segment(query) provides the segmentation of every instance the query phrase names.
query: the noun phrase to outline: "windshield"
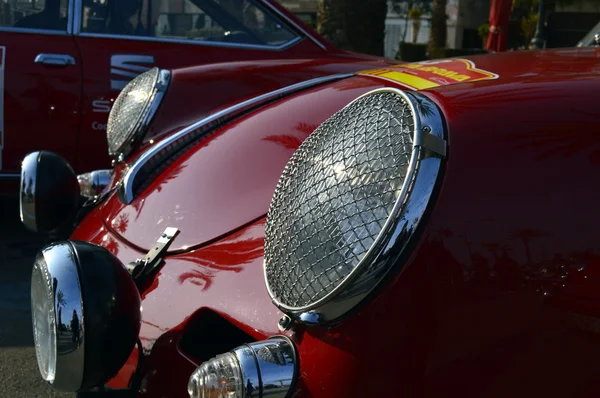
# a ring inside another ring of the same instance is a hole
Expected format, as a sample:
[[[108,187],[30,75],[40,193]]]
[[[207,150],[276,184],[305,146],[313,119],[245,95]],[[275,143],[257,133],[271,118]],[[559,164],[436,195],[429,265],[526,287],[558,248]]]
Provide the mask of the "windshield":
[[[175,39],[182,39],[194,41],[212,41],[267,46],[280,46],[297,38],[297,34],[279,18],[258,1],[252,0],[84,0],[82,32]]]
[[[592,28],[577,45],[577,47],[590,46],[595,45],[594,40],[594,36],[598,33],[600,33],[600,22]]]

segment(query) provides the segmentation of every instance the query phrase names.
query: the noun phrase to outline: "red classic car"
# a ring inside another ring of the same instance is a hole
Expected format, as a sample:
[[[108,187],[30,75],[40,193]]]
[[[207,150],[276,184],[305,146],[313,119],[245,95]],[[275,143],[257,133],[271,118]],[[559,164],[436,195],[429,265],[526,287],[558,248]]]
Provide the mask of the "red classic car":
[[[108,114],[118,93],[133,77],[156,66],[169,69],[215,63],[227,68],[229,62],[266,59],[333,59],[327,67],[307,64],[307,68],[286,76],[274,75],[264,78],[270,83],[259,82],[254,85],[247,78],[241,86],[213,88],[194,93],[189,100],[201,106],[219,106],[218,99],[233,101],[244,95],[258,95],[257,89],[280,87],[312,77],[343,72],[350,67],[343,63],[376,60],[369,56],[350,53],[336,49],[273,0],[61,0],[31,1],[12,0],[0,2],[0,191],[16,193],[21,159],[29,152],[40,149],[56,152],[67,159],[78,173],[111,166],[106,144],[106,127]],[[247,72],[242,64],[238,70],[239,75]]]
[[[593,106],[600,90],[600,48],[572,48],[555,50],[502,53],[380,67],[306,80],[234,103],[216,113],[196,112],[187,91],[193,82],[229,78],[203,69],[151,70],[132,81],[118,97],[109,117],[109,147],[118,152],[132,142],[142,143],[93,186],[94,174],[78,176],[64,159],[46,150],[29,154],[22,163],[21,216],[26,226],[40,232],[57,231],[55,240],[40,251],[33,267],[31,296],[36,353],[42,377],[55,388],[84,396],[177,397],[532,397],[597,397],[600,385],[600,241],[593,233],[600,221],[595,211],[600,195],[593,183],[600,172],[600,111]],[[158,108],[147,130],[132,130],[127,120],[144,118]],[[151,96],[157,80],[171,73],[163,97]]]

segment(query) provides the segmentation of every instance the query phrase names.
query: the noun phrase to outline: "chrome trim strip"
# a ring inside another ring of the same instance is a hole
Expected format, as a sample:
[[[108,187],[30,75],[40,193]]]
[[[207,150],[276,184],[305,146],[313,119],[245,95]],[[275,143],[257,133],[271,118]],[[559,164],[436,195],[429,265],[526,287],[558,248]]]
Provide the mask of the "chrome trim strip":
[[[418,93],[410,93],[394,88],[387,87],[373,90],[358,97],[347,105],[346,108],[363,97],[385,92],[392,92],[402,97],[408,103],[413,115],[414,128],[412,153],[405,180],[399,196],[390,215],[374,242],[358,265],[330,292],[320,299],[304,307],[292,307],[279,302],[270,288],[265,265],[263,274],[266,288],[274,304],[293,319],[308,324],[324,324],[338,319],[348,312],[368,295],[382,281],[394,264],[390,257],[402,254],[427,208],[436,182],[440,173],[443,155],[438,154],[441,139],[444,150],[446,145],[443,121],[440,111],[432,101]],[[428,140],[423,140],[424,135],[431,135],[435,145],[434,149],[426,146]]]
[[[64,305],[65,311],[62,317],[63,324],[68,325],[72,317],[72,311],[76,312],[80,323],[79,334],[77,341],[73,341],[71,328],[64,331],[58,331],[58,319],[55,320],[56,346],[56,364],[54,380],[50,383],[54,388],[64,391],[76,391],[82,386],[84,371],[85,329],[85,321],[83,309],[83,302],[79,271],[76,251],[70,242],[62,242],[46,247],[37,254],[43,257],[51,281],[56,280],[56,292],[53,290],[55,317],[58,318],[59,308]],[[66,303],[58,303],[57,294],[59,290],[65,292],[64,299]],[[32,302],[32,309],[35,308]]]
[[[108,34],[88,33],[82,32],[78,34],[79,37],[119,39],[124,40],[170,43],[197,45],[216,47],[244,49],[269,50],[274,51],[279,50],[283,50],[293,45],[302,40],[302,37],[298,36],[291,40],[278,46],[260,45],[255,45],[236,43],[214,42],[215,41],[197,40],[179,39],[136,36],[116,35]]]
[[[263,1],[262,4],[266,5],[271,11],[277,14],[280,18],[284,19],[287,23],[291,25],[297,30],[303,34],[312,41],[318,46],[324,50],[328,49],[324,44],[320,42],[317,38],[313,36],[313,34],[299,26],[295,21],[291,20],[278,9],[269,2],[267,1]]]
[[[0,173],[0,178],[20,178],[20,174],[18,173],[13,173],[15,174],[9,173]]]
[[[75,65],[76,63],[74,57],[66,54],[39,53],[34,59],[34,63],[38,63],[46,65],[62,66]]]
[[[72,14],[73,18],[71,22],[72,34],[75,35],[79,35],[81,28],[82,23],[83,11],[82,0],[73,0],[74,5]]]
[[[31,29],[33,28],[18,28],[12,27],[0,26],[0,32],[18,33],[35,34],[51,35],[64,36],[68,35],[67,31],[57,30]]]
[[[73,17],[74,3],[79,0],[69,0],[67,10],[67,33],[68,35],[72,35],[73,31],[73,23],[74,15]]]
[[[151,147],[132,162],[124,176],[119,191],[119,197],[124,204],[129,204],[134,200],[133,185],[138,173],[146,163],[165,148],[185,136],[204,126],[215,122],[228,116],[230,116],[250,107],[288,95],[294,92],[329,82],[346,78],[353,76],[355,73],[346,73],[321,77],[302,82],[273,91],[247,100],[215,113],[195,123],[164,139]]]

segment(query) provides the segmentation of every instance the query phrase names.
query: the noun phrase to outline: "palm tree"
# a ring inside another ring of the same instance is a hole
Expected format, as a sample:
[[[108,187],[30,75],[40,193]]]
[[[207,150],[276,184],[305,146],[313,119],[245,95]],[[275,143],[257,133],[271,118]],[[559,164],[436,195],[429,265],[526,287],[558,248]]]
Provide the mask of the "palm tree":
[[[526,257],[527,265],[531,265],[531,253],[529,244],[532,239],[547,236],[544,232],[537,230],[529,228],[523,228],[517,230],[510,234],[510,237],[514,239],[521,240],[524,246]]]
[[[62,308],[67,306],[66,305],[66,300],[64,296],[64,293],[60,290],[58,290],[56,299],[58,308],[58,328],[61,332],[62,333],[62,326],[61,328],[62,322]]]
[[[428,51],[431,58],[438,58],[441,49],[445,48],[447,36],[446,15],[446,10],[447,0],[433,0],[431,16],[431,28],[430,37],[428,45]]]
[[[59,307],[65,307],[66,305],[66,300],[64,296],[64,294],[60,289],[57,293],[57,303]]]
[[[357,52],[382,56],[384,51],[385,20],[387,12],[387,0],[318,0],[317,23],[317,29],[320,34],[340,48]]]

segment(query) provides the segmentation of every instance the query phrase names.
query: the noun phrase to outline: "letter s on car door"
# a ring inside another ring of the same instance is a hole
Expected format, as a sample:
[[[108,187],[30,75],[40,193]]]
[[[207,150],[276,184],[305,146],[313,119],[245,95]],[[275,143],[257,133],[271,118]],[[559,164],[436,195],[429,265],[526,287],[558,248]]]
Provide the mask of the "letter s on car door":
[[[72,15],[69,0],[37,0],[33,2],[9,1],[0,3],[0,53],[2,64],[0,72],[0,89],[5,101],[0,101],[0,147],[0,178],[19,176],[20,162],[27,153],[42,149],[56,152],[73,162],[75,158],[79,125],[81,92],[81,62],[76,44],[72,36],[69,22]]]

